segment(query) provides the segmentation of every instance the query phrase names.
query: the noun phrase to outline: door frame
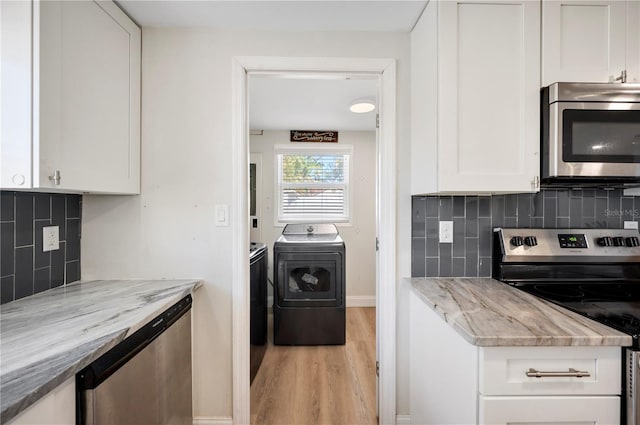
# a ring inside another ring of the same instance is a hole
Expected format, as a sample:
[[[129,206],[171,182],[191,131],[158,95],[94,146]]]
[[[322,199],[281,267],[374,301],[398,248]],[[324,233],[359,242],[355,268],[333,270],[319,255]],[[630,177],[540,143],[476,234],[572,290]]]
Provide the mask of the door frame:
[[[232,225],[232,409],[234,425],[250,424],[249,317],[249,263],[247,249],[249,242],[248,195],[249,130],[248,107],[248,73],[255,72],[362,73],[380,76],[379,125],[379,142],[377,146],[376,229],[379,243],[378,258],[378,273],[376,285],[377,347],[379,367],[378,394],[379,424],[395,424],[396,419],[396,204],[396,59],[285,57],[253,57],[234,57],[232,61],[232,183],[233,195],[230,218]]]

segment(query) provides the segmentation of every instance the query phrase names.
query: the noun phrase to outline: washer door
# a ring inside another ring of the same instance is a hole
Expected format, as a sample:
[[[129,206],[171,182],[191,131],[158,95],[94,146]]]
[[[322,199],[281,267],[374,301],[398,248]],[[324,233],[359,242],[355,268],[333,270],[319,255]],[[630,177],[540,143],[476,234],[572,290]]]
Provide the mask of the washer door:
[[[343,257],[340,253],[317,252],[313,253],[299,253],[287,252],[278,254],[277,265],[276,288],[276,304],[281,307],[308,307],[313,306],[324,307],[343,306],[344,282]]]

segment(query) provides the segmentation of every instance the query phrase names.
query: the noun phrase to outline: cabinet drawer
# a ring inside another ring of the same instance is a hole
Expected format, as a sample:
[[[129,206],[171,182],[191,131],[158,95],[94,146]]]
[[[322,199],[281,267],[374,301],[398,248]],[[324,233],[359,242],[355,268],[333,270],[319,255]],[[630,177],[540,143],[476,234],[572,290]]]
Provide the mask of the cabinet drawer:
[[[540,425],[547,424],[588,425],[616,425],[620,423],[620,400],[618,396],[582,397],[571,396],[561,397],[544,396],[540,397],[480,397],[479,404],[479,424],[490,424],[494,425],[503,424],[533,424]]]
[[[621,391],[621,347],[486,347],[480,350],[479,366],[479,392],[483,395],[543,395],[547,394],[560,395],[619,395]],[[561,376],[528,377],[527,373],[531,369],[543,372],[568,372],[572,369],[590,374],[582,377]]]

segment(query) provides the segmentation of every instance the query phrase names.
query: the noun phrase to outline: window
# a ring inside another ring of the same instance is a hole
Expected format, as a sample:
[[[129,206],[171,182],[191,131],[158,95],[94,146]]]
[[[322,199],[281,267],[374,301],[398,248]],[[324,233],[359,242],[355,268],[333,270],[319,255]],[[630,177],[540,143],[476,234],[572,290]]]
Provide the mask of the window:
[[[288,145],[276,146],[277,180],[277,216],[279,222],[349,222],[349,201],[350,159],[352,155],[352,146],[316,147],[292,147]]]

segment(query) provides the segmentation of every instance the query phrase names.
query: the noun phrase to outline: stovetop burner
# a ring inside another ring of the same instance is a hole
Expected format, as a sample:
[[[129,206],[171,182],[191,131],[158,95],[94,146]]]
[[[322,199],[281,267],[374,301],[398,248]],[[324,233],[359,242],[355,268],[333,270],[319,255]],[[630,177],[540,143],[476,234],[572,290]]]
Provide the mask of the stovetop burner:
[[[640,339],[640,283],[591,283],[587,284],[573,283],[528,283],[513,285],[519,289],[569,309],[577,313],[595,320],[622,332],[635,336],[634,341]]]

